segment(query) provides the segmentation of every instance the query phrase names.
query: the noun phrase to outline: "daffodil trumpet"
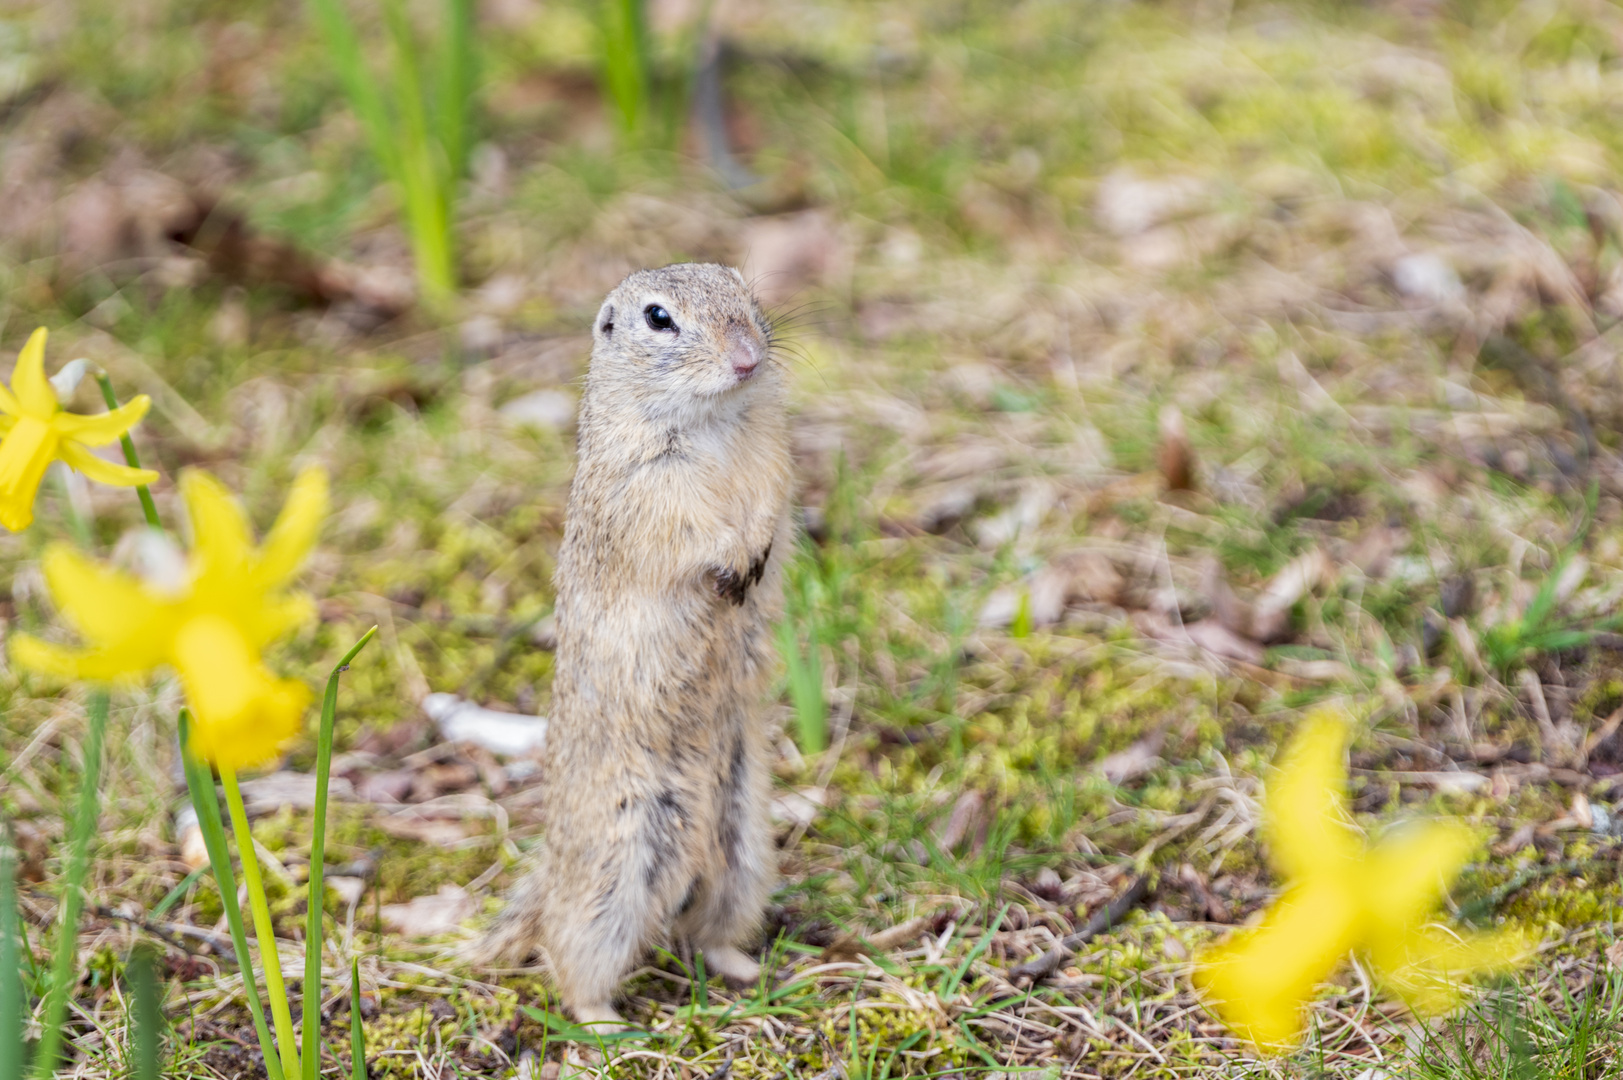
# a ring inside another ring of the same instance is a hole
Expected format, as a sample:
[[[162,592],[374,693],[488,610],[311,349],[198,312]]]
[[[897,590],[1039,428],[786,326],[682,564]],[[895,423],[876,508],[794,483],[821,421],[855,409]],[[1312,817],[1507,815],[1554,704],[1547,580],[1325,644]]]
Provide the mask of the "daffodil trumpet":
[[[44,355],[47,332],[43,327],[35,330],[19,354],[8,389],[0,386],[0,525],[14,532],[27,528],[33,522],[33,507],[42,478],[51,462],[59,460],[94,481],[115,486],[147,486],[159,479],[156,472],[105,461],[91,450],[127,436],[129,429],[143,418],[152,403],[144,394],[99,416],[84,416],[63,411],[56,391],[44,374]]]
[[[1463,979],[1512,967],[1528,952],[1529,942],[1513,931],[1481,933],[1448,930],[1432,922],[1448,886],[1480,846],[1464,826],[1443,822],[1412,823],[1371,843],[1355,828],[1347,805],[1344,757],[1349,727],[1340,715],[1326,709],[1309,716],[1285,753],[1266,797],[1266,833],[1273,862],[1288,884],[1257,925],[1198,957],[1195,981],[1227,1026],[1267,1053],[1292,1048],[1303,1031],[1306,1008],[1316,990],[1349,954],[1359,953],[1379,979],[1418,1013],[1442,1013],[1458,1003]]]

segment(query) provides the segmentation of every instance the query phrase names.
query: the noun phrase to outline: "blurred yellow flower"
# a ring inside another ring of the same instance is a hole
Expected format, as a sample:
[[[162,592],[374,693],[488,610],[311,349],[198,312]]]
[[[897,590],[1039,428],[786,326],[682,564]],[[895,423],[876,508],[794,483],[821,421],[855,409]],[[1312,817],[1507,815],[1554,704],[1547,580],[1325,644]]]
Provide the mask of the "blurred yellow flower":
[[[115,486],[134,486],[155,483],[158,473],[111,463],[90,452],[89,447],[105,445],[118,439],[147,413],[151,399],[142,394],[120,408],[93,417],[62,412],[56,393],[44,373],[45,327],[36,329],[19,354],[9,389],[0,386],[0,525],[14,532],[24,529],[33,521],[33,503],[46,468],[52,460],[60,459],[92,480]]]
[[[183,475],[180,486],[190,518],[195,543],[183,571],[171,582],[150,582],[95,563],[62,544],[46,551],[43,568],[52,596],[67,622],[87,641],[86,650],[71,650],[21,633],[12,638],[11,656],[21,666],[66,677],[106,680],[143,674],[163,664],[176,669],[193,712],[192,752],[232,771],[268,761],[297,730],[309,693],[303,683],[274,677],[259,657],[263,647],[313,616],[310,599],[284,589],[314,544],[327,507],[327,481],[323,470],[311,467],[300,474],[279,517],[259,550],[254,548],[249,523],[240,506],[215,478],[198,470]]]
[[[1458,1003],[1460,978],[1511,967],[1527,953],[1530,943],[1515,932],[1463,933],[1430,922],[1448,886],[1479,845],[1468,830],[1455,824],[1429,823],[1406,826],[1371,846],[1353,824],[1346,802],[1343,756],[1348,735],[1346,721],[1328,709],[1310,715],[1285,753],[1267,796],[1267,836],[1274,863],[1288,884],[1257,926],[1204,953],[1197,959],[1196,982],[1231,1029],[1266,1051],[1287,1051],[1302,1033],[1305,1005],[1348,953],[1359,952],[1378,976],[1419,1012],[1442,1012]]]

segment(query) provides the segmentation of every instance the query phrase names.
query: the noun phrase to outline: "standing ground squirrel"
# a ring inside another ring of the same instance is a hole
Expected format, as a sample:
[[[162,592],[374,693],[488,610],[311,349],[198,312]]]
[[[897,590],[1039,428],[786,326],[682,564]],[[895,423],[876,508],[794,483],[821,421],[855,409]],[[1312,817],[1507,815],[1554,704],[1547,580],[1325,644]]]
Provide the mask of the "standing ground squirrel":
[[[542,803],[546,833],[538,864],[512,891],[507,906],[479,951],[489,958],[521,956],[543,945],[563,1003],[584,1023],[622,1023],[610,999],[644,949],[671,930],[703,952],[709,969],[738,984],[756,980],[760,966],[737,947],[757,930],[776,869],[767,813],[770,736],[759,708],[775,659],[771,629],[781,610],[781,561],[789,551],[791,464],[781,370],[770,356],[771,329],[738,270],[716,265],[685,264],[631,274],[610,294],[598,314],[578,425],[578,461],[556,573],[557,658]]]

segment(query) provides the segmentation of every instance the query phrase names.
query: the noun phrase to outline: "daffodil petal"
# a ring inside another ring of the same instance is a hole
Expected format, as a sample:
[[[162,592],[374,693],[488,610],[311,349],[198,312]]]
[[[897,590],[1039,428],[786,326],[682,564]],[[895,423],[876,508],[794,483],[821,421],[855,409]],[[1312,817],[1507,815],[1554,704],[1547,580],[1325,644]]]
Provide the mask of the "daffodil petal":
[[[266,537],[262,550],[257,576],[263,587],[271,588],[283,583],[294,575],[315,544],[328,509],[328,481],[326,471],[318,465],[303,469],[295,480],[282,511]]]
[[[10,383],[11,390],[21,407],[19,415],[30,415],[42,420],[50,418],[58,409],[58,401],[44,373],[44,355],[47,332],[43,326],[35,330],[19,354]]]
[[[260,764],[276,755],[285,743],[297,733],[309,690],[294,681],[277,679],[268,672],[237,626],[222,615],[201,615],[185,622],[175,637],[174,660],[195,717],[192,750],[215,764],[236,769]]]
[[[1370,951],[1371,962],[1383,982],[1398,992],[1417,1013],[1433,1014],[1447,1011],[1459,1001],[1465,980],[1480,975],[1509,970],[1525,960],[1534,946],[1533,940],[1517,930],[1499,930],[1487,932],[1455,931],[1436,926],[1413,927],[1408,932],[1376,941]]]
[[[134,577],[90,561],[66,545],[53,544],[46,552],[41,565],[51,594],[65,621],[122,670],[130,674],[140,674],[164,662],[172,633],[176,610],[174,605],[150,590]]]
[[[133,468],[106,461],[76,443],[62,442],[58,449],[60,459],[91,480],[113,486],[129,487],[154,484],[159,478],[159,474],[153,470]]]
[[[54,417],[53,425],[64,437],[89,446],[101,446],[115,441],[143,418],[150,409],[151,401],[148,395],[139,395],[119,408],[97,415],[90,416],[61,412]]]
[[[180,486],[192,527],[194,558],[204,574],[233,576],[242,574],[252,553],[252,539],[248,520],[239,503],[218,480],[206,472],[193,469],[181,476]]]
[[[1195,980],[1227,1025],[1260,1048],[1271,1051],[1287,1050],[1301,1034],[1303,1011],[1320,983],[1324,982],[1359,941],[1359,912],[1356,900],[1336,883],[1325,882],[1290,890],[1275,902],[1256,929],[1239,933],[1233,940],[1204,954],[1197,963]]]
[[[298,594],[266,600],[252,611],[244,612],[241,624],[249,641],[257,647],[262,647],[310,623],[316,615],[316,605],[307,595]]]
[[[8,647],[12,661],[17,667],[70,680],[87,680],[107,682],[125,679],[134,674],[118,656],[95,650],[74,650],[18,632],[9,638]]]
[[[1347,725],[1334,713],[1324,710],[1309,715],[1283,756],[1277,775],[1267,786],[1268,837],[1273,861],[1290,881],[1304,879],[1361,857],[1363,842],[1351,826],[1345,803],[1345,772],[1342,757],[1347,742]]]
[[[1450,884],[1480,845],[1476,837],[1465,827],[1428,821],[1410,825],[1387,836],[1370,851],[1364,882],[1366,901],[1371,912],[1373,936],[1390,936],[1422,923],[1437,909]]]
[[[60,440],[47,423],[26,415],[17,421],[10,432],[0,439],[0,523],[13,532],[26,528],[33,520],[33,503],[46,468],[57,454]]]

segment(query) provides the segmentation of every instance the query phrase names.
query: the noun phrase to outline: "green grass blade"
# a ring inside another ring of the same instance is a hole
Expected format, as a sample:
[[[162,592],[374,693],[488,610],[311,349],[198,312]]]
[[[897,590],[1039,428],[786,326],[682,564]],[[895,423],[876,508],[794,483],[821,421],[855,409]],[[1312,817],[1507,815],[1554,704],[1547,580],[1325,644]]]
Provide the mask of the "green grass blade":
[[[161,993],[156,976],[153,954],[148,947],[136,947],[126,969],[133,1000],[133,1018],[134,1074],[135,1080],[160,1080],[160,1053],[164,1021],[162,1011]]]
[[[351,1040],[352,1061],[351,1066],[351,1080],[367,1080],[367,1072],[365,1058],[365,1044],[361,1013],[361,995],[358,974],[358,959],[352,958],[352,972],[350,998]]]
[[[779,625],[779,645],[787,667],[788,686],[794,711],[801,750],[809,755],[819,753],[827,747],[827,710],[823,695],[821,656],[814,638],[808,651],[802,652],[792,619],[786,619]]]
[[[309,0],[316,12],[329,53],[352,108],[360,121],[380,166],[389,177],[398,177],[399,168],[390,113],[376,77],[365,62],[358,35],[343,5],[343,0]]]
[[[48,1080],[54,1072],[62,1047],[62,1028],[77,970],[77,927],[83,901],[83,885],[88,871],[90,847],[100,809],[99,782],[103,740],[109,709],[109,698],[106,690],[93,691],[89,704],[87,737],[83,750],[83,771],[60,907],[58,932],[45,1008],[43,1033],[35,1063],[36,1076]]]
[[[386,175],[399,182],[400,168],[390,116],[376,79],[365,63],[358,35],[341,0],[309,0],[327,47],[328,53],[353,110],[360,121],[379,165]]]
[[[16,904],[15,877],[16,862],[13,850],[7,844],[0,847],[0,1077],[21,1077],[24,1073],[24,1001],[20,953],[18,913]]]
[[[649,61],[645,15],[642,0],[601,0],[600,30],[602,49],[602,66],[605,88],[619,116],[622,133],[631,137],[640,131],[648,110],[650,91]]]
[[[163,527],[150,491],[147,485],[138,485],[136,489],[146,522],[152,529],[162,532]],[[112,411],[118,408],[119,404],[110,379],[105,373],[97,373],[97,381],[108,409]],[[140,462],[130,434],[126,431],[120,437],[121,448],[127,465],[132,468],[141,468]]]
[[[474,47],[472,0],[445,0],[444,47],[439,60],[439,84],[436,102],[437,136],[447,162],[448,180],[452,185],[465,175],[469,151],[469,116],[477,78],[477,58]]]
[[[217,884],[239,967],[244,975],[244,989],[269,1080],[285,1080],[265,1016],[255,977],[244,924],[237,898],[237,885],[232,871],[221,811],[211,775],[206,765],[199,761],[187,750],[190,720],[188,710],[181,709],[179,726],[187,784]]]
[[[400,166],[399,179],[422,297],[431,309],[444,310],[454,296],[456,285],[450,238],[450,178],[444,152],[431,141],[425,90],[417,48],[402,0],[384,0],[385,21],[394,43],[396,67],[395,93],[400,121],[397,137]]]
[[[975,961],[989,948],[997,930],[1001,927],[1010,905],[1006,902],[997,915],[959,966],[938,991],[938,998],[944,1003],[950,1001]]]
[[[312,830],[310,865],[306,899],[307,911],[302,1013],[302,1059],[304,1080],[316,1080],[319,1071],[320,1041],[321,960],[323,937],[324,866],[327,808],[339,677],[379,629],[375,625],[348,651],[331,672],[325,689],[317,745],[317,778]]]

